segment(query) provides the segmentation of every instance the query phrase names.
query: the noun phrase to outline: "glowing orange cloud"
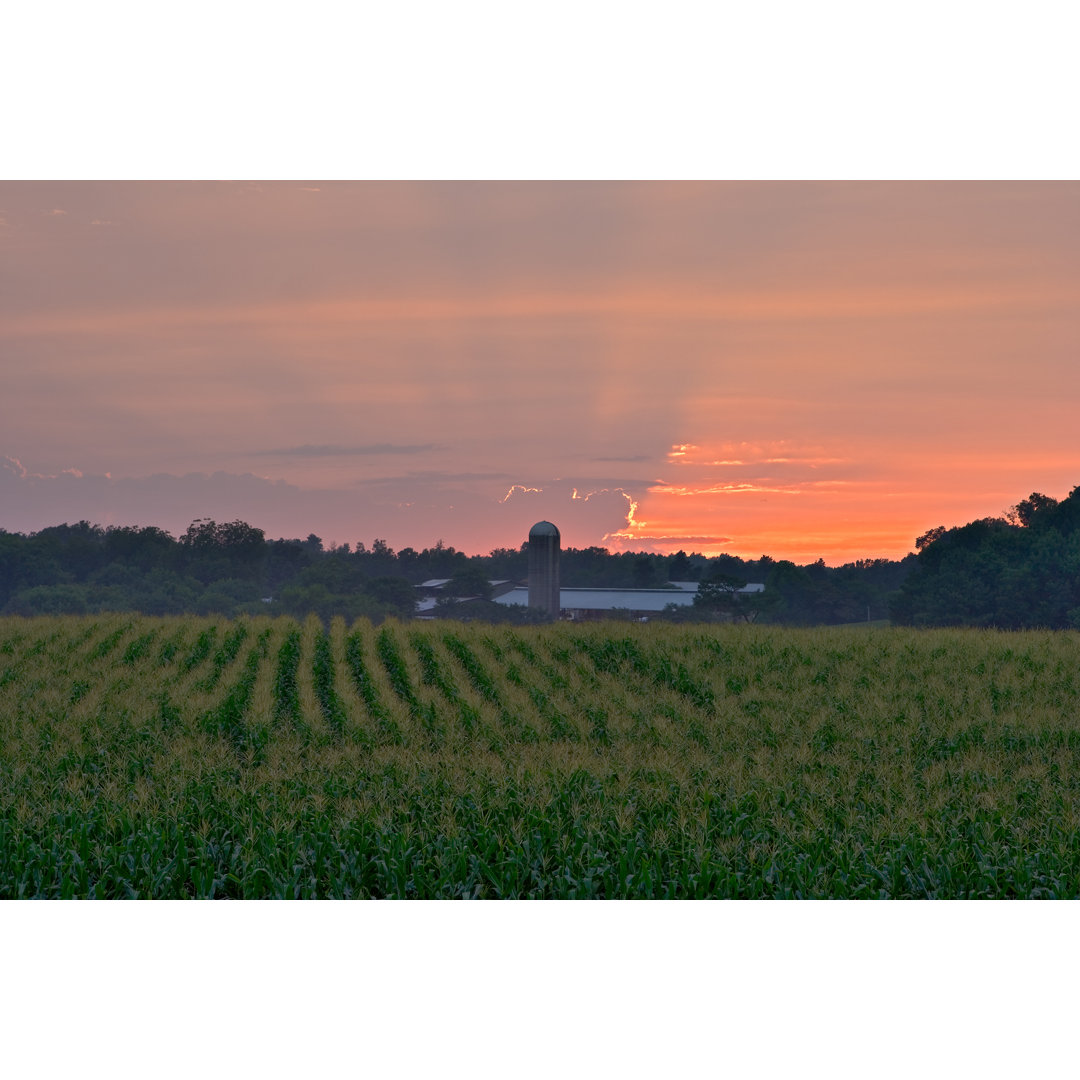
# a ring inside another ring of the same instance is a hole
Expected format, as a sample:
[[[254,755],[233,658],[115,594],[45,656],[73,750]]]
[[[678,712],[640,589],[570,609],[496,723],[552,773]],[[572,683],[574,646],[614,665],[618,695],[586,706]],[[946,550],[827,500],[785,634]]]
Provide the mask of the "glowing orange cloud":
[[[703,448],[689,443],[673,445],[667,456],[669,462],[681,465],[742,466],[754,464],[787,464],[796,463],[812,467],[845,463],[851,458],[823,456],[820,450],[797,446],[783,439],[769,444],[725,443],[713,445]]]
[[[507,502],[514,493],[518,491],[524,494],[529,493],[542,493],[543,489],[538,487],[530,487],[519,484],[514,484],[499,501],[501,504]]]

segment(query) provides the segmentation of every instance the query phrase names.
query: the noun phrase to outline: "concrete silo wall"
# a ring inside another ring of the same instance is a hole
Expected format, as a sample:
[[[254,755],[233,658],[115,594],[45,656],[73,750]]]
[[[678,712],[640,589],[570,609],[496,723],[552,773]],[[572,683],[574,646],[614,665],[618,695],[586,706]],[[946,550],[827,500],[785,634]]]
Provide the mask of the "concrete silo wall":
[[[560,611],[560,580],[559,575],[560,535],[558,530],[552,523],[544,521],[534,525],[529,534],[528,549],[528,607],[547,611],[557,617]]]

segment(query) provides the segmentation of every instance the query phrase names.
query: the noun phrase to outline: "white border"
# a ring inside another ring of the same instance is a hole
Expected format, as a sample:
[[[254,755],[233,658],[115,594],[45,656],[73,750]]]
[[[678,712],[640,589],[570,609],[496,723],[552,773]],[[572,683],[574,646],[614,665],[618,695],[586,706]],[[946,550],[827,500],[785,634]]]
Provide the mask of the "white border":
[[[9,179],[378,178],[666,178],[780,179],[949,178],[1058,179],[1078,176],[1073,103],[1080,98],[1070,5],[1059,1],[913,0],[902,5],[849,0],[747,2],[674,0],[662,6],[634,0],[549,0],[544,5],[488,0],[284,4],[278,0],[195,0],[183,5],[114,0],[93,4],[65,0],[45,5],[19,4],[5,11],[0,97],[5,102],[2,176]]]

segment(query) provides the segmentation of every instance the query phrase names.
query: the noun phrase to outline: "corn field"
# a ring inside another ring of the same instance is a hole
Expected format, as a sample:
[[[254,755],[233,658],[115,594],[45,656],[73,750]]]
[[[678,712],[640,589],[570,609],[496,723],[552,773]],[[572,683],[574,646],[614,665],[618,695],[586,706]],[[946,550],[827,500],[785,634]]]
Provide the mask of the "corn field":
[[[594,624],[504,628],[474,624],[318,621],[100,616],[0,620],[0,897],[111,898],[763,898],[1074,897],[1080,893],[1080,635],[1073,633]]]

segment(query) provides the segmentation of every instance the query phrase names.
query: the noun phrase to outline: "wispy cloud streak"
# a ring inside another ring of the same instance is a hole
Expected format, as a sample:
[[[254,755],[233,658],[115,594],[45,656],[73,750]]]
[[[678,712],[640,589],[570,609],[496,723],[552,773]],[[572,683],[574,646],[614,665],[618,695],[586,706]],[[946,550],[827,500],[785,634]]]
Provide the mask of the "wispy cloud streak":
[[[406,444],[374,443],[374,444],[350,446],[329,444],[321,445],[307,444],[291,447],[250,451],[249,456],[312,458],[335,457],[359,457],[389,455],[411,455],[448,449],[431,443],[423,444]]]

